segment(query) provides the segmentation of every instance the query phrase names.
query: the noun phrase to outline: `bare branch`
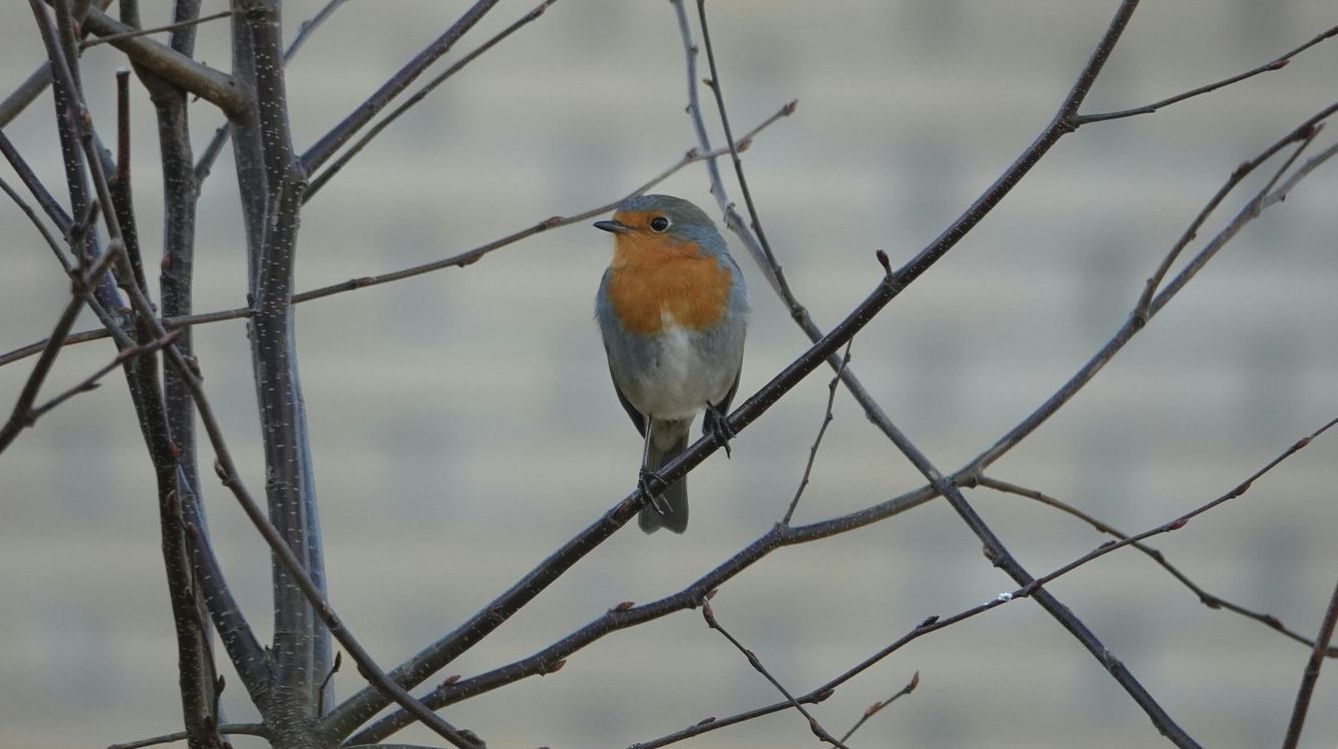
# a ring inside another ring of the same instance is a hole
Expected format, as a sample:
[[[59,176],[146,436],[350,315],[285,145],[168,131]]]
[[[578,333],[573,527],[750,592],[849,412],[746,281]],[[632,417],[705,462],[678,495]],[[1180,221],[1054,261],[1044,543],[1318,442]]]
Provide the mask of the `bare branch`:
[[[1257,159],[1253,165],[1244,164],[1237,168],[1208,203],[1204,206],[1163,259],[1156,271],[1148,278],[1133,313],[1137,319],[1146,320],[1153,297],[1173,264],[1183,250],[1197,235],[1202,226],[1221,203],[1263,160],[1272,157],[1270,153]],[[1259,190],[1254,199],[1258,201],[1264,198],[1318,134],[1322,123],[1317,123],[1300,137],[1293,152],[1275,172],[1271,179]]]
[[[230,76],[207,66],[160,43],[137,34],[137,30],[117,21],[96,8],[90,8],[85,19],[84,27],[98,36],[107,38],[109,43],[126,54],[131,60],[172,83],[214,104],[230,115],[244,110],[248,104],[248,97]]]
[[[310,199],[357,154],[386,127],[407,111],[425,98],[438,86],[468,64],[517,30],[539,18],[556,0],[545,0],[536,7],[453,64],[430,81],[374,125],[332,163],[312,179],[304,198],[304,202]]]
[[[1270,614],[1253,611],[1207,591],[1201,587],[1177,567],[1169,562],[1162,551],[1141,543],[1133,543],[1132,546],[1149,557],[1198,597],[1201,603],[1211,609],[1227,610],[1260,622],[1289,638],[1310,647],[1315,646],[1312,640],[1286,627],[1279,618]],[[1124,540],[1129,535],[1063,501],[1039,491],[987,476],[980,476],[977,484],[1007,494],[1028,498],[1083,520],[1099,532]],[[1330,647],[1326,653],[1329,657],[1338,657],[1338,647]]]
[[[1336,586],[1315,641],[1315,646],[1305,668],[1282,749],[1296,749],[1304,726],[1309,705],[1323,662],[1325,651],[1334,634],[1335,628],[1338,623],[1338,586]]]
[[[84,40],[80,45],[81,50],[100,44],[153,34],[182,29],[211,21],[231,17],[235,11],[228,10],[209,15],[180,22],[151,28],[131,31],[118,34],[110,34],[89,40]]]
[[[4,179],[0,177],[0,189],[11,199],[30,221],[56,258],[62,265],[68,274],[73,268],[62,252],[59,241],[50,231],[27,203]],[[69,342],[67,337],[62,346]]]
[[[1243,73],[1172,96],[1144,106],[1105,113],[1086,115],[1079,115],[1074,118],[1075,125],[1081,125],[1093,122],[1104,121],[1152,113],[1175,103],[1220,89],[1263,73],[1278,70],[1286,66],[1292,58],[1304,51],[1338,34],[1338,25],[1323,32],[1307,42],[1264,64]]]
[[[320,27],[346,0],[328,0],[325,6],[310,19],[301,24],[297,33],[284,53],[284,63],[286,67],[314,31]],[[202,183],[210,175],[214,162],[231,136],[232,128],[231,122],[227,122],[218,128],[203,152],[194,169],[194,174],[197,185]]]
[[[784,279],[782,270],[766,237],[744,174],[741,160],[736,149],[731,149],[731,158],[742,194],[751,219],[751,227],[762,249],[766,264],[772,271],[780,287],[789,288]],[[698,16],[711,76],[708,85],[714,95],[721,124],[727,142],[734,143],[723,97],[722,86],[716,65],[713,46],[711,42],[705,7],[705,0],[697,0]]]
[[[0,128],[7,126],[10,122],[29,106],[51,83],[51,71],[49,65],[41,64],[15,90],[0,103]],[[95,6],[103,10],[110,6],[112,0],[96,0]],[[80,28],[81,37],[87,34],[87,30]]]
[[[7,421],[0,429],[0,452],[4,451],[24,428],[32,425],[36,418],[32,406],[59,353],[62,343],[95,285],[117,256],[118,252],[110,250],[101,257],[75,282],[72,296],[59,318],[45,348],[24,385]]]
[[[743,654],[753,668],[761,674],[786,698],[787,702],[807,719],[811,732],[821,741],[841,749],[848,749],[843,742],[832,736],[801,703],[797,702],[794,697],[764,666],[754,652],[744,646],[729,632],[720,625],[708,600],[703,600],[701,607],[703,616],[709,627],[719,632],[738,650]]]
[[[868,707],[857,721],[841,738],[842,743],[847,741],[858,729],[879,712],[902,697],[909,695],[919,686],[919,674],[917,670],[913,675],[910,681],[900,690],[886,699],[874,703]]]
[[[73,220],[33,171],[26,161],[1,130],[0,132],[0,150],[16,173],[51,221],[65,234],[69,233]]]
[[[1245,226],[1259,216],[1261,212],[1281,199],[1303,177],[1331,157],[1335,150],[1331,149],[1309,160],[1306,165],[1273,192],[1251,201],[1221,230],[1196,255],[1155,297],[1148,306],[1145,317],[1134,313],[1106,344],[1076,373],[1048,399],[1021,422],[958,472],[958,476],[977,475],[1004,455],[1051,416],[1100,371],[1121,348],[1153,317]],[[1253,171],[1288,145],[1306,139],[1315,127],[1338,110],[1338,102],[1326,107],[1280,138],[1254,158],[1237,167],[1227,182],[1238,181],[1238,173]]]
[[[185,732],[175,732],[158,736],[130,742],[110,745],[107,749],[142,749],[146,747],[186,740],[187,736]],[[223,724],[218,727],[219,733],[227,735],[248,735],[268,738],[269,732],[263,724]]]
[[[781,525],[789,525],[800,499],[808,484],[819,447],[827,429],[833,419],[833,409],[835,396],[841,375],[850,362],[850,345],[848,342],[840,367],[828,386],[828,396],[822,420],[816,436],[810,450],[800,482],[786,512],[781,521]]]
[[[434,62],[451,49],[456,42],[494,7],[499,0],[477,0],[455,23],[411,60],[338,124],[322,137],[303,154],[301,160],[304,168],[309,173],[317,170],[346,142],[370,121]]]
[[[123,366],[127,361],[141,355],[153,353],[165,346],[174,343],[181,331],[169,331],[167,335],[143,345],[121,350],[115,358],[75,385],[68,388],[60,394],[41,405],[33,408],[28,412],[27,421],[29,426],[58,406],[76,395],[98,389],[100,379],[113,370]]]

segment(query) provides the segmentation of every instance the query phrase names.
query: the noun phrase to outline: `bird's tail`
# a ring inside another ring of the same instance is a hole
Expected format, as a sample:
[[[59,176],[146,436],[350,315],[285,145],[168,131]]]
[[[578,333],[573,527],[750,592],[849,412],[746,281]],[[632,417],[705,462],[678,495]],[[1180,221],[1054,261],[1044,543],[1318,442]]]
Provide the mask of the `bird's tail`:
[[[639,512],[638,523],[643,532],[652,533],[663,527],[680,534],[686,531],[688,520],[688,503],[685,477],[671,483],[653,503],[646,506]],[[653,443],[659,441],[653,439],[647,454],[647,468],[652,471],[658,471],[660,467],[669,462],[687,447],[689,434],[687,428],[683,428],[678,436],[665,450]],[[661,422],[656,424],[657,429],[661,427]]]

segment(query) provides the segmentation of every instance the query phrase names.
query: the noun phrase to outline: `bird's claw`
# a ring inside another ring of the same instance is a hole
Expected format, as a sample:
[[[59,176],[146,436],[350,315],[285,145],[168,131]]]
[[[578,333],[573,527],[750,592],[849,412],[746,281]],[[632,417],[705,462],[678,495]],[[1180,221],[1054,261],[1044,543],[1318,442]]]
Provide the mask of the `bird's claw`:
[[[732,458],[729,440],[736,436],[736,432],[729,423],[727,416],[716,406],[708,402],[706,408],[704,416],[704,431],[712,437],[720,447],[724,449],[728,458]]]
[[[650,481],[655,481],[662,485],[667,484],[656,472],[643,466],[640,470],[638,478],[638,487],[642,494],[650,498],[650,504],[660,516],[669,516],[670,508],[666,499],[660,494],[651,492]]]

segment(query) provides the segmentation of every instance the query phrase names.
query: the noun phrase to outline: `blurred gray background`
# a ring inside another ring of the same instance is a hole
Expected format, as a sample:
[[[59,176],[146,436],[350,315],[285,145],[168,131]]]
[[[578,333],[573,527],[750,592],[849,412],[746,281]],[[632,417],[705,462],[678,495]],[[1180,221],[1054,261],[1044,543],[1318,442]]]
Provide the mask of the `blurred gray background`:
[[[613,395],[590,310],[610,238],[582,223],[515,244],[473,265],[302,305],[296,317],[335,608],[387,667],[451,629],[631,489],[641,444]],[[1013,159],[1049,118],[1117,6],[1115,2],[876,0],[823,3],[741,1],[710,4],[731,122],[742,132],[795,97],[800,111],[761,136],[745,159],[764,224],[795,290],[824,327],[836,323],[877,282],[876,247],[901,263],[932,239]],[[1085,127],[1061,142],[985,222],[854,340],[854,367],[888,413],[943,471],[958,468],[1037,406],[1116,331],[1163,253],[1231,170],[1335,97],[1338,42],[1326,43],[1275,72],[1151,116]],[[608,202],[661,171],[692,145],[679,34],[667,1],[561,0],[538,22],[496,48],[389,129],[306,209],[300,238],[299,289],[443,258],[545,218]],[[1054,494],[1130,532],[1154,526],[1220,494],[1338,412],[1337,166],[1330,164],[1246,230],[1073,402],[991,472]],[[160,557],[152,475],[120,377],[43,419],[0,458],[0,746],[93,747],[179,729],[174,643]],[[920,690],[863,727],[855,745],[957,747],[1163,746],[1148,720],[1099,664],[1033,603],[1022,601],[921,639],[838,691],[816,713],[836,733],[920,671]],[[797,693],[831,678],[934,614],[949,615],[1013,588],[944,502],[843,537],[774,553],[719,591],[718,617]],[[1205,747],[1280,744],[1308,650],[1252,621],[1208,609],[1141,554],[1118,552],[1051,586]],[[623,530],[449,670],[467,676],[538,649],[624,600],[644,602],[680,589],[773,525],[789,502],[822,412],[828,373],[816,374],[690,478],[694,521],[684,537]],[[618,747],[778,699],[770,686],[693,611],[605,638],[573,657],[559,674],[530,680],[445,711],[499,747]],[[1240,498],[1155,543],[1206,589],[1315,632],[1338,569],[1334,483],[1338,436],[1325,436]],[[1150,0],[1139,10],[1085,110],[1136,106],[1251,68],[1338,23],[1331,0]],[[289,69],[293,127],[303,149],[455,19],[465,2],[354,0],[337,13]],[[842,393],[798,521],[851,511],[920,485],[921,479]],[[45,337],[69,288],[26,220],[7,202],[0,214],[4,258],[0,350]],[[207,387],[251,488],[263,487],[244,325],[232,321],[195,330]],[[243,305],[244,252],[229,154],[203,190],[196,309]],[[1089,551],[1102,538],[1075,520],[1020,499],[975,490],[967,495],[1036,575]],[[206,496],[217,549],[255,628],[269,636],[269,555],[230,497],[210,478]],[[808,345],[741,250],[755,310],[740,395],[753,392]],[[160,214],[152,108],[135,89],[137,200],[148,258],[156,257]],[[0,87],[9,90],[43,58],[25,3],[0,5]],[[695,747],[810,746],[803,719],[789,712],[707,735]],[[61,182],[49,100],[44,98],[6,129],[53,187]],[[111,132],[114,51],[88,51],[83,77],[104,135]],[[1303,745],[1338,744],[1338,673],[1324,674]],[[72,384],[112,354],[105,341],[66,350],[46,391]],[[507,0],[447,58],[455,59],[533,5]],[[713,207],[700,165],[659,188]],[[200,57],[227,68],[224,26],[202,30]],[[32,362],[0,369],[0,403],[15,398]],[[230,669],[226,705],[232,720],[254,717]],[[200,103],[192,114],[201,149],[219,120]],[[289,36],[320,3],[286,3]],[[169,2],[143,2],[146,24],[167,22]],[[361,685],[350,667],[336,679],[341,698]],[[413,729],[401,739],[439,742]]]

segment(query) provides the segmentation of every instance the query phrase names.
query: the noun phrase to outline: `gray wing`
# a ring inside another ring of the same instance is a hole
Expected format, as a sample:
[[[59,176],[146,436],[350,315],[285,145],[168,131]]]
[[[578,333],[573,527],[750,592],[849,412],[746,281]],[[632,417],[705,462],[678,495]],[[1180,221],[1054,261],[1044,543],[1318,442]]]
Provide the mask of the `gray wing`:
[[[612,369],[612,365],[610,362],[610,375],[615,391],[620,402],[640,434],[645,437],[645,417],[639,410],[632,405],[619,386],[616,379],[613,375]],[[737,388],[737,379],[735,385]],[[732,397],[733,391],[730,392]]]

